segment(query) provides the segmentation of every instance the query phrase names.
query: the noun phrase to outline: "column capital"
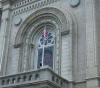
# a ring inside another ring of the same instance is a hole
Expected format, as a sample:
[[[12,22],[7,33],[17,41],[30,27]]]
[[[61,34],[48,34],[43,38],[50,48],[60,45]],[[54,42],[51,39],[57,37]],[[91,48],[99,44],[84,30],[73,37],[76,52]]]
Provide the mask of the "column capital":
[[[3,8],[1,9],[6,10],[10,9],[10,7],[14,1],[15,0],[0,0],[1,3]]]
[[[10,3],[15,1],[13,0],[0,0],[2,3],[6,3],[10,2]]]

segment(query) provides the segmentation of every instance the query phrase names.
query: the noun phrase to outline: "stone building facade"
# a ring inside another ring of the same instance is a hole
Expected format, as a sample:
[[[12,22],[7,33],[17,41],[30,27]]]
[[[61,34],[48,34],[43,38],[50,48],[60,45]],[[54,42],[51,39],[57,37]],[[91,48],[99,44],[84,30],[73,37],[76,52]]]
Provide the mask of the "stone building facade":
[[[99,61],[100,53],[100,42],[99,44],[100,38],[99,39],[100,32],[99,26],[100,22],[100,18],[99,16],[100,10],[100,0],[0,0],[0,64],[0,88],[100,88],[100,59]],[[45,28],[46,30],[46,39],[44,39],[44,37],[43,32]]]

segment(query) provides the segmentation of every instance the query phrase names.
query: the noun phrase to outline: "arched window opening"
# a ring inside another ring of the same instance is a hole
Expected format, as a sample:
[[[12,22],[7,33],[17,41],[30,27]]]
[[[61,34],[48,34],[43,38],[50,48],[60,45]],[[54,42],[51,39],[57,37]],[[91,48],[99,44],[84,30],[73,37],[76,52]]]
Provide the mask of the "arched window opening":
[[[37,63],[36,61],[37,65],[36,69],[37,68],[38,69],[42,67],[43,66],[48,66],[52,68],[53,70],[54,58],[54,52],[55,38],[55,34],[53,30],[47,29],[46,30],[46,34],[45,38],[43,32],[41,33],[37,39],[36,47],[37,55],[36,59]]]
[[[63,74],[64,71],[65,73],[65,69],[62,68],[65,67],[67,68],[67,66],[66,62],[68,63],[69,60],[67,61],[65,62],[67,55],[70,60],[72,60],[69,58],[73,58],[71,57],[72,51],[71,53],[72,47],[71,43],[72,41],[72,34],[68,35],[70,30],[70,33],[72,33],[72,26],[73,22],[69,13],[65,13],[68,15],[66,16],[59,10],[55,8],[50,8],[50,7],[48,8],[44,8],[40,10],[35,12],[28,17],[22,24],[19,29],[19,30],[15,39],[15,45],[17,48],[21,48],[19,50],[19,60],[18,64],[19,64],[18,68],[19,72],[24,71],[35,70],[41,68],[42,64],[43,46],[42,41],[43,43],[43,31],[45,24],[47,27],[47,40],[46,40],[44,48],[44,58],[43,65],[47,65],[51,67],[55,72],[59,74]],[[68,51],[68,55],[66,54]],[[66,39],[65,37],[66,34]],[[48,38],[49,37],[50,35],[50,38]],[[66,41],[64,40],[67,39]],[[68,47],[68,49],[66,48],[67,47]],[[67,20],[66,18],[67,16]],[[58,13],[60,14],[57,14]],[[70,66],[70,63],[69,64]],[[66,47],[65,46],[66,45]]]

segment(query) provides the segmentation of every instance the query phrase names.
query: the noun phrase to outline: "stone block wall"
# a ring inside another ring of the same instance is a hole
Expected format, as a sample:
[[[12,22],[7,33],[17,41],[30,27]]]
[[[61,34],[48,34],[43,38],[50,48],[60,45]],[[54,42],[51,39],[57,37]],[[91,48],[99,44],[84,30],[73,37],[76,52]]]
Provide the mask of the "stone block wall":
[[[61,66],[59,66],[60,72],[61,70],[60,75],[66,79],[72,82],[74,82],[75,88],[81,88],[79,87],[85,88],[89,88],[93,87],[91,85],[92,83],[94,88],[99,88],[97,87],[99,84],[99,77],[100,73],[99,68],[100,68],[99,63],[100,62],[99,57],[99,31],[99,12],[100,5],[99,7],[100,2],[96,0],[78,0],[81,2],[77,3],[79,1],[77,0],[73,3],[69,0],[25,0],[21,1],[17,0],[18,1],[8,0],[2,0],[3,7],[2,14],[2,18],[0,34],[0,57],[2,60],[2,68],[1,73],[2,75],[15,74],[19,72],[19,68],[18,67],[19,63],[18,63],[20,56],[19,50],[21,49],[13,47],[15,46],[15,39],[17,34],[19,30],[21,25],[25,22],[27,18],[37,11],[44,8],[55,8],[59,10],[63,13],[66,18],[72,18],[67,20],[68,23],[65,24],[69,26],[68,28],[66,27],[65,29],[70,29],[69,34],[65,35],[66,33],[60,34],[64,36],[60,38],[61,40],[60,46],[62,51],[60,56],[61,56],[60,60]],[[62,16],[59,17],[63,19],[63,23],[65,21]],[[19,43],[19,45],[18,48],[20,45]],[[86,84],[87,82],[87,86]]]

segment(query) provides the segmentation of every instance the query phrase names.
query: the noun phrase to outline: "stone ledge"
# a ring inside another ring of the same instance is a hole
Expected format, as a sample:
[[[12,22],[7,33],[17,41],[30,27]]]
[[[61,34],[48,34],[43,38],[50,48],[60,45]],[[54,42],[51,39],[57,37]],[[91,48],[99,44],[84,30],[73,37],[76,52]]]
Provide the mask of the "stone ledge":
[[[58,75],[52,70],[48,67],[44,67],[38,70],[26,72],[19,73],[17,74],[5,76],[0,77],[0,84],[1,88],[11,87],[26,86],[30,86],[33,85],[31,86],[37,85],[37,86],[41,84],[44,85],[45,84],[46,85],[53,86],[55,88],[68,88],[68,81],[64,79]]]

